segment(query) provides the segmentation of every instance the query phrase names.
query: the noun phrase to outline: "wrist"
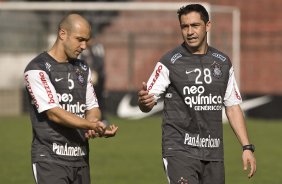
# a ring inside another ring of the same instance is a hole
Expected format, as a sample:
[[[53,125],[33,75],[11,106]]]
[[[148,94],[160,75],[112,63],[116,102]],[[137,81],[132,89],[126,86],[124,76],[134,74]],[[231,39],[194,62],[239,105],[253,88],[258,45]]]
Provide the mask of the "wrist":
[[[255,146],[253,144],[249,144],[247,145],[243,145],[242,147],[243,151],[248,150],[252,151],[253,153],[255,150]]]

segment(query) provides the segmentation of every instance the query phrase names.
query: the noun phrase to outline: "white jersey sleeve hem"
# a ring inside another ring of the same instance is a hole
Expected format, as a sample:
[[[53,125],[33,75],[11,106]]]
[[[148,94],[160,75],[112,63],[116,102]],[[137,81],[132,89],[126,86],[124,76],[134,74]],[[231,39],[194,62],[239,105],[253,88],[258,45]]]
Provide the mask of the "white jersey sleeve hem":
[[[95,90],[92,83],[92,77],[91,79],[92,73],[91,75],[91,71],[89,68],[89,73],[87,81],[86,99],[86,110],[89,110],[93,108],[97,108],[99,107],[98,100],[96,95]]]
[[[226,92],[224,98],[224,105],[226,106],[230,106],[237,105],[243,102],[242,101],[241,95],[238,88],[235,78],[234,69],[232,66],[229,71],[229,78],[227,87]]]
[[[169,71],[167,67],[161,63],[159,62],[158,62],[155,67],[153,72],[150,77],[147,83],[147,89],[149,92],[149,94],[154,94],[155,99],[156,103],[157,101],[166,90],[170,83],[169,75]]]
[[[56,91],[50,80],[50,79],[46,72],[41,70],[30,70],[26,72],[25,72],[24,76],[25,82],[26,87],[32,99],[32,103],[37,109],[38,113],[40,113],[49,109],[56,107],[60,107],[58,99],[56,93]]]

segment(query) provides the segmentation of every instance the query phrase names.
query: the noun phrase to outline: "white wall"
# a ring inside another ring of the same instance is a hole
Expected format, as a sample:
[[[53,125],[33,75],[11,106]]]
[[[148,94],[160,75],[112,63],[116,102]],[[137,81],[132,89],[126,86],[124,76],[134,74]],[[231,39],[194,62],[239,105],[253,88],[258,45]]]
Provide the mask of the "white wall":
[[[9,53],[11,54],[0,54],[0,90],[3,89],[18,89],[24,87],[23,82],[23,73],[26,66],[36,55],[35,53],[21,54],[13,54]]]

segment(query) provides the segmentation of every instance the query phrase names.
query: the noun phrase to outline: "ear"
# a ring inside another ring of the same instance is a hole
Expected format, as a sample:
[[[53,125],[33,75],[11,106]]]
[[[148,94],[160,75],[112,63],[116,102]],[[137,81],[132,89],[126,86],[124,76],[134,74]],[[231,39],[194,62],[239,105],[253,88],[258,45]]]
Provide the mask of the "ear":
[[[64,40],[66,38],[67,34],[66,30],[64,29],[60,29],[58,33],[58,35],[60,40]]]
[[[206,24],[206,32],[209,32],[210,31],[212,26],[210,21],[209,20]]]

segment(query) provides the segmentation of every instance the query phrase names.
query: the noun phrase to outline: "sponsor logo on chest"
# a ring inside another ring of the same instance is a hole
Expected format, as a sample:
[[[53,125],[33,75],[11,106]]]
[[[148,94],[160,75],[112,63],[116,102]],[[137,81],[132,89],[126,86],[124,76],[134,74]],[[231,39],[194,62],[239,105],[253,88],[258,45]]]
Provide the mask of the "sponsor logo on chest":
[[[61,94],[57,93],[57,95],[60,105],[61,108],[67,111],[77,115],[83,118],[84,118],[85,114],[84,115],[85,111],[86,105],[81,103],[78,101],[76,103],[72,102],[74,101],[74,98],[72,94],[66,93]]]
[[[191,69],[191,68],[185,70],[185,74],[190,84],[189,85],[185,85],[182,89],[182,93],[184,97],[184,100],[185,104],[192,108],[196,111],[218,111],[222,110],[223,98],[217,91],[219,91],[213,82],[215,78],[218,79],[222,77],[222,73],[221,66],[215,63],[208,67],[204,68],[204,67],[195,68]]]

